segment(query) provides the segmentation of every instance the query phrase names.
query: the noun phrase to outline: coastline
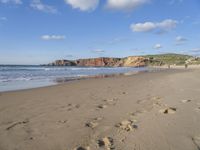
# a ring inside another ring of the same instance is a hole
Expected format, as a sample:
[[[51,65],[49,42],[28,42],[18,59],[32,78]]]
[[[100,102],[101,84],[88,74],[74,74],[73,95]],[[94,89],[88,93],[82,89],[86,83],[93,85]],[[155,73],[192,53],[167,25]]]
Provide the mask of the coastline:
[[[175,70],[178,69],[185,70],[182,68],[174,68],[168,69],[167,66],[159,67],[161,66],[155,66],[153,67],[145,67],[148,69],[144,70],[136,71],[132,71],[124,73],[107,74],[95,75],[87,76],[72,78],[64,77],[53,80],[51,84],[30,88],[31,87],[27,88],[14,90],[2,91],[0,91],[0,95],[2,93],[17,92],[31,90],[37,89],[41,89],[50,87],[57,86],[61,84],[67,84],[73,82],[77,82],[83,80],[97,79],[110,78],[114,78],[126,76],[133,76],[139,74],[155,72]]]
[[[23,67],[25,66],[18,66],[18,68],[8,68],[2,68],[1,72],[0,73],[1,78],[0,79],[0,92],[13,91],[18,91],[26,89],[33,89],[41,87],[46,87],[54,85],[71,81],[76,80],[81,80],[89,78],[100,78],[125,75],[130,75],[141,72],[154,71],[159,71],[163,69],[169,69],[167,65],[163,66],[158,66],[136,67],[116,67],[96,67],[94,68],[88,67],[79,68],[81,67],[76,68],[70,67],[55,67],[51,68],[42,67],[44,68],[37,66],[38,67],[29,66]],[[171,69],[186,69],[184,68],[186,67],[182,66],[170,65]],[[189,69],[196,68],[200,68],[200,65],[188,65]],[[13,71],[15,72],[9,72],[9,70]]]
[[[36,149],[41,150],[50,150],[54,149],[63,150],[76,150],[79,148],[94,150],[111,148],[116,149],[130,150],[133,149],[148,150],[172,149],[181,150],[196,149],[199,143],[200,129],[200,110],[199,77],[200,69],[170,69],[154,72],[141,73],[128,76],[120,76],[104,78],[93,78],[82,80],[77,80],[57,85],[32,89],[0,93],[0,149],[9,150],[17,149],[24,150],[32,150]],[[102,140],[108,144],[103,145],[97,144]]]
[[[116,74],[122,74],[128,72],[136,72],[146,70],[148,69],[145,67],[141,67],[137,68],[133,67],[70,67],[66,66],[58,67],[51,67],[29,66],[5,66],[1,68],[0,69],[0,90],[1,92],[6,91],[12,91],[24,89],[28,89],[40,87],[44,87],[50,85],[54,85],[60,82],[64,82],[65,81],[91,77],[100,76],[104,76]]]

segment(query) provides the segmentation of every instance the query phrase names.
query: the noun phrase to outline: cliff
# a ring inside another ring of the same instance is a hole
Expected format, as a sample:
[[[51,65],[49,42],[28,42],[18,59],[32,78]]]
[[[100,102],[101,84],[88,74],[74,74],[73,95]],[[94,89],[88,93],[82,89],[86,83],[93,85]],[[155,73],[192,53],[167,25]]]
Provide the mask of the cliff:
[[[54,62],[47,65],[51,66],[78,66],[95,67],[139,67],[146,66],[147,59],[143,57],[131,56],[130,57],[122,58],[112,58],[104,57],[98,58],[80,59],[72,61],[73,60],[57,60]]]
[[[76,63],[74,61],[66,60],[57,60],[54,62],[47,65],[52,66],[76,66]]]
[[[121,61],[123,61],[122,64],[121,64],[117,66],[132,67],[143,67],[147,65],[148,59],[144,58],[145,57],[130,56],[125,58]]]
[[[95,66],[100,67],[104,66],[102,67],[108,67],[115,66],[116,63],[122,59],[118,58],[92,58],[90,59],[80,59],[75,61],[75,62],[77,65],[78,66],[88,66],[93,67]]]
[[[187,63],[188,64],[200,64],[200,58],[193,57],[193,56],[177,54],[162,54],[158,55],[154,55],[138,56],[131,56],[123,58],[111,58],[107,57],[95,58],[84,59],[72,60],[58,60],[52,63],[51,63],[47,65],[54,66],[77,66],[96,67],[135,67],[154,66],[160,66],[168,64],[173,65],[183,65]]]

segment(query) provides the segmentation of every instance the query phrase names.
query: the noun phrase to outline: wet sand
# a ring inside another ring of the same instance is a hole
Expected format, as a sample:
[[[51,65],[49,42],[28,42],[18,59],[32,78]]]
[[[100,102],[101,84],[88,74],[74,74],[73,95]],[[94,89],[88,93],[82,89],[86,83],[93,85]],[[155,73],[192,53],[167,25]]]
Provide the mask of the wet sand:
[[[117,150],[200,150],[200,144],[200,69],[179,69],[177,70],[171,69],[158,72],[141,73],[129,76],[122,76],[94,79],[88,79],[76,81],[72,81],[59,85],[35,89],[0,93],[0,150],[108,150],[112,149]]]

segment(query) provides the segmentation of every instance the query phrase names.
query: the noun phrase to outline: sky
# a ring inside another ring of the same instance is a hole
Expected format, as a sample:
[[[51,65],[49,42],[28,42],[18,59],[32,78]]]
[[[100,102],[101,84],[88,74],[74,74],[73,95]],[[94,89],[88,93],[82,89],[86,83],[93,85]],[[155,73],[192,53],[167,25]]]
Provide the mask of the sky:
[[[71,60],[80,58],[103,57],[124,57],[128,56],[152,54],[169,53],[173,53],[188,54],[196,56],[200,55],[200,0],[0,0],[0,64],[45,64],[53,61],[57,59],[67,59]]]

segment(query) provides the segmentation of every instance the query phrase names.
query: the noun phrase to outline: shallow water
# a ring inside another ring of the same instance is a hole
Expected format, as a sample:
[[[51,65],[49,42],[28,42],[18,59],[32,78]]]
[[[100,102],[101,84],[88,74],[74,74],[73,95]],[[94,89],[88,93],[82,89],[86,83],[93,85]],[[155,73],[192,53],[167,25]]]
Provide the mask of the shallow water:
[[[139,68],[127,67],[118,67],[114,68],[108,67],[61,67],[39,66],[15,66],[3,65],[5,66],[0,66],[0,91],[11,91],[16,90],[33,88],[47,86],[57,84],[59,80],[60,81],[69,80],[73,79],[86,78],[92,76],[104,75],[119,74],[134,72],[142,71],[146,71],[149,69],[144,67]]]

